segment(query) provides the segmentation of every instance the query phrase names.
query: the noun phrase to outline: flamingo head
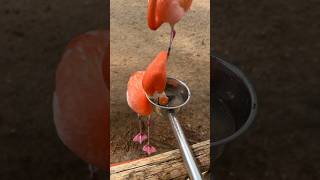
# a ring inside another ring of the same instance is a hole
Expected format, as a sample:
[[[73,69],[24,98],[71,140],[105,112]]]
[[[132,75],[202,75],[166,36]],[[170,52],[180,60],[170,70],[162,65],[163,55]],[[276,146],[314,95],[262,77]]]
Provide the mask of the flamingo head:
[[[165,93],[164,91],[166,86],[166,78],[167,80],[166,74],[166,70],[168,55],[167,51],[161,51],[156,57],[148,66],[146,70],[143,78],[142,83],[143,88],[148,96],[152,96],[154,98],[158,99],[160,104],[164,105],[168,103],[168,98]]]

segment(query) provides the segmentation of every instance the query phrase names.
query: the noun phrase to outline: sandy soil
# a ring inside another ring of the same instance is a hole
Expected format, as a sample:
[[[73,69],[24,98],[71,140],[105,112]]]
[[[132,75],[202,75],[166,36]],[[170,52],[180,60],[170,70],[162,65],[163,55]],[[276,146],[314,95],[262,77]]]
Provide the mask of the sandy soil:
[[[239,0],[215,0],[213,4],[214,19],[214,34],[213,38],[215,49],[218,55],[223,56],[231,62],[239,67],[249,76],[256,88],[259,103],[257,122],[247,134],[231,144],[226,150],[221,159],[215,162],[216,166],[214,174],[217,180],[221,179],[226,180],[268,180],[272,179],[283,180],[304,180],[319,179],[320,175],[320,145],[319,141],[320,133],[320,80],[320,68],[319,51],[320,45],[319,36],[320,22],[319,24],[320,15],[319,10],[320,4],[317,0],[303,2],[296,0],[281,1],[275,0],[264,0],[260,1],[250,0],[245,1]]]
[[[111,13],[111,27],[110,31],[111,45],[111,113],[110,118],[111,136],[111,163],[122,161],[145,156],[141,151],[142,147],[133,143],[132,138],[138,131],[138,126],[136,114],[128,107],[126,100],[126,87],[129,77],[133,72],[144,69],[161,50],[166,50],[169,42],[170,29],[168,24],[163,24],[158,31],[152,31],[148,28],[146,19],[147,15],[147,1],[136,1],[130,2],[123,0],[112,0],[110,5]],[[193,2],[191,11],[176,25],[176,36],[173,49],[168,66],[168,75],[182,80],[187,83],[190,88],[192,93],[192,97],[189,103],[178,116],[181,123],[191,144],[204,140],[209,139],[210,135],[209,120],[209,102],[210,60],[209,56],[210,46],[209,0],[199,0]],[[152,127],[151,142],[158,147],[159,153],[177,148],[177,146],[168,120],[159,118],[154,115],[154,126]]]

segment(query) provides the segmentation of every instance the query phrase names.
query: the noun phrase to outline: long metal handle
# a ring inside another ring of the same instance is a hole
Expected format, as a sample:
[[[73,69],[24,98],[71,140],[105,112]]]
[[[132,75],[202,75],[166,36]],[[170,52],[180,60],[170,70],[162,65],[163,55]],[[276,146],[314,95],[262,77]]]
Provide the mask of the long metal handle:
[[[190,147],[187,141],[182,128],[181,127],[174,113],[170,112],[168,114],[171,124],[173,131],[180,147],[180,149],[184,162],[185,165],[187,169],[189,176],[192,180],[202,180],[202,177]]]

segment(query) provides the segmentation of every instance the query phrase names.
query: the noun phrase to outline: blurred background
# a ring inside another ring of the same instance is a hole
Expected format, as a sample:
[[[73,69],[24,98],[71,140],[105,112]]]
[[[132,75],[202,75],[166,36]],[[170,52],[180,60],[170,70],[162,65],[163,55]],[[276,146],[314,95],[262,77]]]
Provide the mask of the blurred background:
[[[255,123],[247,133],[227,146],[222,157],[215,162],[214,178],[218,180],[253,180],[258,179],[263,180],[272,179],[283,180],[287,179],[314,180],[320,178],[320,145],[319,141],[320,129],[320,83],[319,79],[320,73],[320,43],[319,38],[320,20],[320,1],[312,0],[308,1],[290,0],[283,1],[271,0],[263,0],[259,1],[251,0],[213,0],[211,5],[213,14],[213,37],[213,45],[216,55],[237,66],[247,75],[256,88],[258,100],[258,114]]]
[[[54,180],[73,179],[89,179],[88,165],[74,155],[62,143],[56,134],[52,112],[52,94],[54,90],[55,72],[65,47],[72,38],[90,30],[105,29],[106,25],[106,0],[83,0],[79,1],[71,0],[66,1],[58,0],[44,1],[40,0],[26,1],[18,1],[0,0],[0,28],[0,99],[0,179],[4,180],[31,179],[50,179]]]

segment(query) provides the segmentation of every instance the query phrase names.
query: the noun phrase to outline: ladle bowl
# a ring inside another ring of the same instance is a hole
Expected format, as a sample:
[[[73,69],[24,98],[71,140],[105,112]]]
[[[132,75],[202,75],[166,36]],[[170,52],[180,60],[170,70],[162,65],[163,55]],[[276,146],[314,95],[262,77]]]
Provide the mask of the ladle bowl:
[[[174,78],[169,77],[168,76],[166,85],[165,92],[169,99],[169,103],[166,105],[162,105],[158,104],[157,99],[153,99],[152,97],[148,96],[147,97],[153,106],[156,113],[161,116],[167,116],[168,112],[172,112],[176,113],[180,111],[181,108],[189,102],[191,95],[190,90],[187,85],[183,82],[179,80]]]

